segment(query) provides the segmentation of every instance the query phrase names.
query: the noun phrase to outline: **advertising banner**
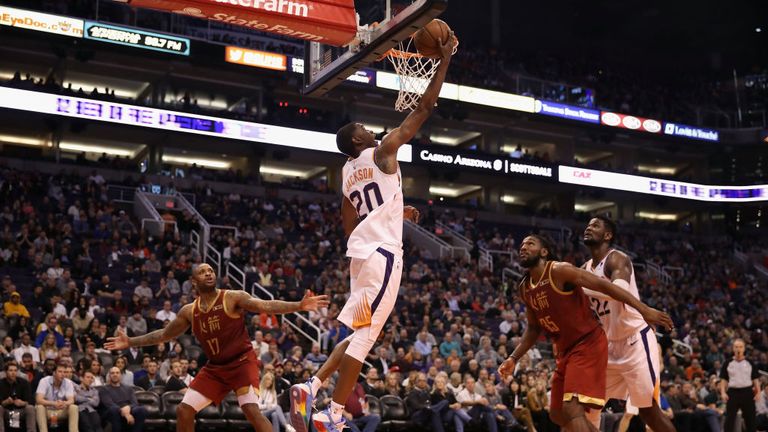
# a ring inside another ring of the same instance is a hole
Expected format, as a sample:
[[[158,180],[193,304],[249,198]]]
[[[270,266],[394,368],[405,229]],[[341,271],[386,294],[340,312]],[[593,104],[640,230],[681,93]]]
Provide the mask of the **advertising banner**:
[[[0,87],[0,108],[5,108],[140,127],[156,129],[283,146],[308,150],[338,153],[335,134],[220,118],[140,106],[32,91]],[[402,162],[411,162],[411,145],[403,145],[398,152],[398,160]]]
[[[185,38],[156,33],[130,28],[105,24],[91,21],[86,21],[84,35],[86,39],[90,39],[122,45],[168,53],[188,56],[190,53],[190,40]]]
[[[429,166],[442,167],[453,167],[461,169],[467,168],[485,172],[490,174],[507,175],[515,175],[550,179],[554,177],[555,171],[552,166],[539,163],[510,158],[504,155],[494,155],[482,153],[460,151],[442,146],[427,146],[413,145],[413,162]]]
[[[676,181],[632,175],[561,165],[559,169],[559,182],[565,183],[602,188],[700,201],[717,202],[745,202],[768,201],[768,185],[736,186],[722,186],[695,184]]]
[[[225,50],[225,59],[227,62],[266,69],[281,71],[287,71],[287,56],[280,54],[242,48],[231,46],[227,46]]]
[[[657,120],[610,112],[604,110],[601,114],[601,123],[608,126],[640,131],[651,133],[661,133],[662,126],[660,121]]]
[[[0,5],[0,25],[15,27],[51,33],[61,35],[82,38],[84,30],[84,20],[13,8]]]
[[[338,46],[343,46],[352,41],[357,32],[356,14],[353,0],[182,0],[119,0],[127,3],[131,6],[172,12],[231,24],[302,40]]]
[[[703,140],[716,142],[719,141],[719,132],[711,129],[706,129],[674,123],[665,122],[664,127],[664,134],[667,135],[685,137],[693,139]]]
[[[574,106],[536,99],[534,111],[535,113],[545,115],[596,124],[600,124],[600,111],[582,107]]]

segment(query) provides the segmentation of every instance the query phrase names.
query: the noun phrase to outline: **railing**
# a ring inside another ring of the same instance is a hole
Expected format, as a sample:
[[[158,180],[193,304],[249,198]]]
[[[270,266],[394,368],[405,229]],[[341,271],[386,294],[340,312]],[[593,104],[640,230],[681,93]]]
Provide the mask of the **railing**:
[[[209,225],[212,230],[214,230],[233,231],[234,237],[235,239],[239,239],[240,235],[238,228],[234,226],[216,225]]]
[[[222,258],[221,253],[217,250],[210,244],[206,243],[204,247],[204,252],[203,261],[209,264],[213,267],[216,272],[216,274],[220,274]]]
[[[195,249],[199,251],[200,251],[200,237],[197,231],[193,230],[190,233],[190,245]]]
[[[245,291],[246,281],[246,276],[244,271],[243,271],[234,264],[228,260],[226,270],[226,274],[231,282],[235,284],[241,289]]]
[[[162,225],[162,229],[164,230],[166,225],[172,225],[175,233],[179,232],[177,223],[174,221],[161,220],[157,220],[152,218],[141,218],[141,230],[144,231],[146,225],[151,225],[155,224],[158,225]]]
[[[517,283],[523,278],[523,274],[513,269],[507,267],[502,270],[502,283],[506,285],[510,282]]]
[[[480,269],[486,269],[492,273],[494,268],[494,263],[493,258],[489,251],[484,248],[479,248],[478,265]]]
[[[207,248],[210,240],[210,224],[205,219],[197,210],[194,205],[186,197],[188,194],[181,193],[176,191],[174,195],[179,202],[179,204],[197,217],[202,233],[198,233],[201,237],[198,243],[198,246],[206,250],[198,250],[205,258],[208,254]],[[219,259],[218,263],[220,268],[221,261],[219,253]],[[191,195],[193,199],[194,201],[194,195]]]
[[[442,258],[447,256],[453,258],[459,257],[469,259],[470,255],[467,248],[456,247],[449,244],[444,240],[440,238],[433,233],[410,221],[405,221],[404,226],[404,231],[409,235],[419,239],[426,244],[421,245],[429,250],[432,254]]]
[[[673,353],[678,357],[683,358],[687,354],[693,354],[692,346],[674,338],[673,340]],[[658,333],[656,337],[659,337]]]
[[[316,337],[311,336],[300,327],[300,326],[288,319],[289,314],[283,316],[284,321],[296,331],[314,343],[321,344],[322,337],[324,334],[318,326],[317,326],[308,319],[299,313],[292,313],[291,316],[307,325],[316,332]],[[254,282],[251,291],[252,295],[268,300],[274,300],[274,295],[268,290],[256,282]]]
[[[467,237],[439,221],[436,221],[435,226],[443,230],[457,241],[463,243],[463,247],[470,249],[472,248],[473,242]]]
[[[136,191],[136,187],[130,187],[115,185],[107,185],[107,195],[110,200],[114,202],[127,203],[132,203],[134,200],[134,194]]]
[[[665,273],[668,274],[673,279],[677,279],[681,278],[685,275],[685,271],[682,267],[672,266],[664,266],[660,269]]]

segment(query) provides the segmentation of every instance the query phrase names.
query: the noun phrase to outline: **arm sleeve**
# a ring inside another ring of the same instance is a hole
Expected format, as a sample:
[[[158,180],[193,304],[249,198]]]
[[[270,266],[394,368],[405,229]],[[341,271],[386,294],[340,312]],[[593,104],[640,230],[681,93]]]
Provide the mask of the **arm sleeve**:
[[[75,395],[75,402],[77,405],[88,404],[89,400],[85,394],[82,391],[78,390]]]
[[[720,379],[724,379],[729,381],[728,366],[730,362],[730,360],[726,360],[723,364],[720,371]]]
[[[758,369],[753,362],[749,361],[749,362],[751,369],[751,379],[754,380],[759,379],[760,377],[758,370]]]

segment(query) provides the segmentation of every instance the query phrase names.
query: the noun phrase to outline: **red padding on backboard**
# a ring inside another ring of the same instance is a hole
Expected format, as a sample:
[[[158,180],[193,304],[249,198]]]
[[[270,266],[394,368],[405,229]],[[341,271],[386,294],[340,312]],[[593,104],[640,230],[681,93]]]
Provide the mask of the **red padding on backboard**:
[[[342,46],[348,44],[356,36],[357,24],[353,0],[129,0],[130,6],[173,12],[241,26],[264,32],[273,33],[304,40],[312,41],[330,45]]]

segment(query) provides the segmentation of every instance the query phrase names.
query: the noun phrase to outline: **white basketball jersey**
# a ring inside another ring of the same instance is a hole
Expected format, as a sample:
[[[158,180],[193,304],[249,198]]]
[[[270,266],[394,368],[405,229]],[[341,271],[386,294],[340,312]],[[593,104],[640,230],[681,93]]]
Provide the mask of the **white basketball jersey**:
[[[609,341],[626,339],[646,327],[647,325],[641,314],[633,308],[619,301],[611,299],[603,294],[584,288],[584,293],[589,296],[592,306],[600,321]],[[610,279],[606,276],[604,267],[608,257],[617,250],[610,250],[603,259],[594,267],[591,258],[586,264],[586,270],[604,279]],[[637,287],[634,270],[630,262],[631,272],[628,291],[639,300],[639,293]]]
[[[344,196],[350,201],[357,211],[360,221],[348,239],[347,250],[347,256],[354,258],[366,259],[379,247],[385,244],[401,249],[402,245],[403,221],[403,199],[401,179],[401,174],[399,165],[396,174],[387,174],[380,170],[374,161],[374,154],[375,148],[369,148],[362,151],[359,157],[347,161],[343,168],[342,175],[342,188]]]

